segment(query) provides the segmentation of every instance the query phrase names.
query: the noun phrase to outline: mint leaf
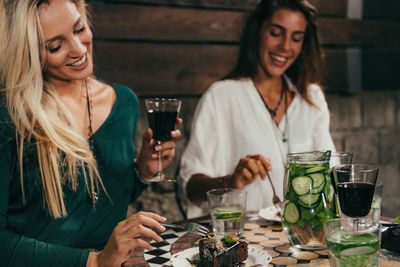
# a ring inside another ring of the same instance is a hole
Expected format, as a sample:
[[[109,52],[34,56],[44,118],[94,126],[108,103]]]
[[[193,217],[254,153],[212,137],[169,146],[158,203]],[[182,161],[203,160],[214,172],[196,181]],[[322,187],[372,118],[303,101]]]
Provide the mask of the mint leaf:
[[[397,223],[400,224],[400,216],[398,216],[395,218]]]

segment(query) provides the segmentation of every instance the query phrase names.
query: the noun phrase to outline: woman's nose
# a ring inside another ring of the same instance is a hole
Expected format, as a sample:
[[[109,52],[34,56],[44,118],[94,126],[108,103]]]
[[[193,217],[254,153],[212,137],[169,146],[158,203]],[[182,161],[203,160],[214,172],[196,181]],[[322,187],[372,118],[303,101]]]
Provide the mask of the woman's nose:
[[[73,57],[79,57],[84,55],[87,51],[87,47],[83,41],[77,36],[73,38],[70,45],[70,56]]]
[[[286,51],[290,50],[291,46],[291,40],[290,36],[284,36],[282,39],[281,47]]]

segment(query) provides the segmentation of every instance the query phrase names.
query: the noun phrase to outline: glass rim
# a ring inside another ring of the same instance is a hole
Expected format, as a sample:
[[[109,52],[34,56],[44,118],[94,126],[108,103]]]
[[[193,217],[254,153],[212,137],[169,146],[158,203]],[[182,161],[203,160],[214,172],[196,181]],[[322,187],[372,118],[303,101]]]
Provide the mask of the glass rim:
[[[380,229],[381,227],[381,223],[378,222],[373,219],[369,218],[364,218],[360,221],[363,222],[367,222],[369,223],[369,227],[366,229],[354,231],[355,230],[349,230],[347,231],[343,229],[341,229],[342,231],[351,233],[358,232],[362,233],[363,232],[370,232],[371,230]],[[323,221],[324,228],[328,228],[329,227],[328,224],[335,224],[339,223],[339,227],[341,227],[342,226],[343,218],[333,218],[335,219],[330,219],[324,222]]]
[[[352,152],[344,151],[332,151],[331,153],[331,157],[339,157],[343,155],[344,156],[351,156],[349,155],[353,156],[353,153]]]
[[[331,150],[313,150],[315,151],[297,152],[291,152],[287,154],[287,159],[289,163],[291,163],[299,161],[305,164],[325,163],[329,163],[330,160]],[[295,158],[301,156],[306,156],[302,158]]]
[[[163,101],[178,102],[182,102],[182,100],[180,99],[174,98],[170,98],[156,97],[154,98],[146,98],[145,101],[154,101],[152,102],[159,101]]]
[[[208,195],[214,195],[211,193],[219,192],[223,193],[221,195],[225,193],[232,192],[237,192],[241,194],[243,193],[247,194],[247,191],[242,189],[232,188],[216,188],[209,190],[205,193]]]
[[[379,170],[379,168],[377,165],[369,164],[339,164],[341,165],[336,165],[332,167],[332,169],[334,172],[338,172],[342,173],[347,172],[355,172],[353,171],[364,173],[371,173]],[[350,167],[350,169],[340,169],[343,168],[347,168],[345,167]],[[358,168],[356,169],[358,170],[354,170],[354,167]]]

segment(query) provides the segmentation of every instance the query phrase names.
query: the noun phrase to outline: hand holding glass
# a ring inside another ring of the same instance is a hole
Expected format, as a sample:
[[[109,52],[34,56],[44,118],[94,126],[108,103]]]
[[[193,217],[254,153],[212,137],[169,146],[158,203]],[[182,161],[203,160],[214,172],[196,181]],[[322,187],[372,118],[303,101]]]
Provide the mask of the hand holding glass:
[[[147,115],[149,126],[153,132],[153,137],[156,141],[158,145],[163,144],[161,143],[171,139],[170,133],[175,129],[176,122],[181,105],[181,100],[175,99],[155,98],[150,99],[146,99],[145,102],[147,111]],[[159,155],[158,165],[159,169],[155,176],[149,181],[155,182],[164,181],[175,181],[175,178],[167,178],[163,171],[162,162],[162,156],[160,152]]]

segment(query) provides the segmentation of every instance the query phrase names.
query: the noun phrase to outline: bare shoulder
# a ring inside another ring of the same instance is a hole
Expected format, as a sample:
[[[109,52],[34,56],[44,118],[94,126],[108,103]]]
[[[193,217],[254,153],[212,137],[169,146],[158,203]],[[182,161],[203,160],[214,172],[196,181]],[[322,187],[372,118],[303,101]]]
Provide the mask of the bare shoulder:
[[[115,103],[117,95],[115,90],[111,85],[107,84],[95,79],[92,79],[90,83],[93,89],[92,90],[93,97],[96,101],[101,102],[109,102],[113,104]]]

